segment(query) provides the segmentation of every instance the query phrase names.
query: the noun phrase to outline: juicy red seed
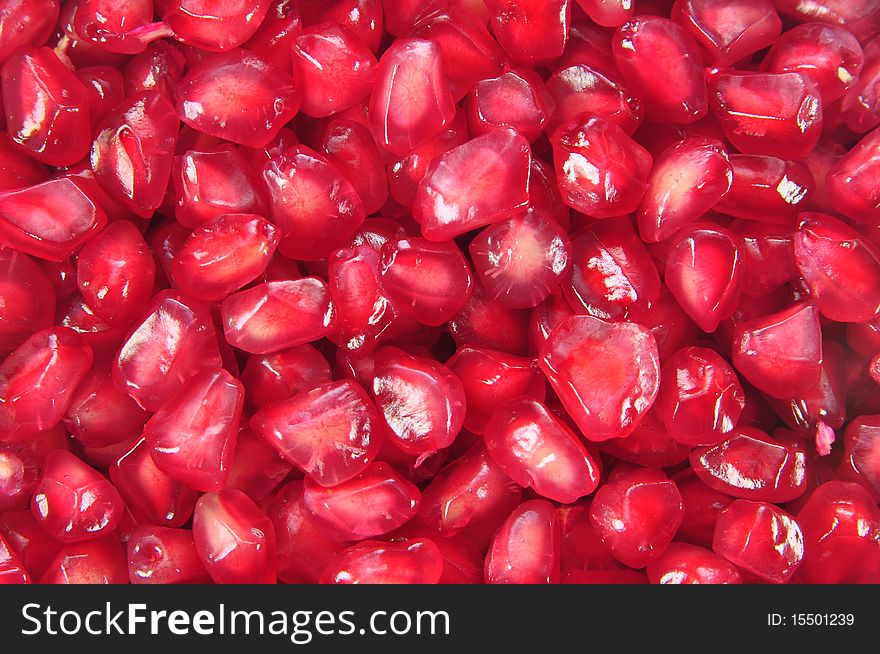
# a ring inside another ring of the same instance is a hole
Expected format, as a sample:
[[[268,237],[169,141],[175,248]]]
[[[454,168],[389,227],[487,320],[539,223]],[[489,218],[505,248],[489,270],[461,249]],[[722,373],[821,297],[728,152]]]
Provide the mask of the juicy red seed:
[[[314,524],[331,535],[334,540],[349,541],[368,539],[393,531],[407,522],[417,513],[421,493],[415,485],[403,478],[387,463],[377,462],[356,477],[331,488],[322,487],[309,478],[305,479],[302,503],[310,513]]]
[[[693,123],[707,114],[707,92],[699,50],[696,43],[682,27],[668,19],[656,16],[639,16],[618,27],[614,35],[612,44],[614,60],[631,89],[640,96],[645,103],[648,117],[660,121],[680,123]],[[662,75],[656,75],[656,61],[664,60],[668,66]]]
[[[450,370],[438,362],[410,355],[396,348],[384,348],[376,353],[372,393],[377,405],[382,412],[388,428],[388,435],[398,447],[411,454],[423,456],[450,446],[463,426],[466,409],[466,398],[462,383]]]
[[[541,78],[531,72],[511,70],[495,78],[480,80],[469,98],[467,106],[469,130],[475,136],[488,132],[498,127],[508,127],[514,129],[533,142],[541,135],[555,108],[555,103],[545,89]]]
[[[613,323],[591,316],[572,316],[558,325],[543,346],[538,362],[568,412],[588,439],[598,441],[623,437],[631,433],[654,402],[658,393],[660,373],[656,341],[649,331],[636,323]]]
[[[330,364],[312,345],[305,344],[264,355],[253,355],[249,357],[240,377],[246,391],[246,402],[257,410],[274,401],[285,400],[300,392],[331,380]]]
[[[56,292],[46,274],[30,257],[13,249],[5,248],[0,251],[0,350],[14,350],[33,333],[52,326],[54,318]]]
[[[784,160],[768,156],[732,154],[730,158],[733,180],[730,190],[715,206],[716,210],[735,217],[789,226],[793,224],[797,214],[806,207],[813,195],[816,185],[809,169],[801,162]]]
[[[532,64],[554,58],[562,54],[567,42],[571,16],[571,3],[567,0],[519,0],[513,4],[502,0],[486,0],[486,6],[490,14],[490,26],[499,44],[513,61],[523,63]]]
[[[267,282],[229,296],[223,300],[221,310],[225,337],[229,344],[250,353],[261,354],[272,352],[317,340],[328,333],[332,315],[332,308],[328,288],[323,280],[312,276],[296,280]]]
[[[271,584],[276,582],[275,543],[275,531],[272,523],[253,501],[240,491],[230,489],[215,493],[206,493],[197,502],[193,520],[193,537],[198,556],[213,581],[220,584],[249,583]]]
[[[335,165],[356,191],[363,204],[365,214],[372,214],[384,206],[389,197],[388,178],[385,168],[385,159],[368,127],[355,121],[339,118],[328,123],[322,137],[319,150]]]
[[[714,535],[713,550],[745,572],[770,583],[784,583],[789,580],[800,565],[804,556],[804,546],[803,535],[797,522],[786,512],[770,504],[739,499],[733,502],[719,515]]]
[[[614,482],[609,481],[598,490],[590,508],[590,520],[605,545],[615,558],[626,565],[636,568],[643,568],[663,553],[671,542],[682,520],[683,508],[681,496],[674,482],[666,478],[665,474],[658,470],[638,469]]]
[[[43,529],[58,541],[67,543],[93,539],[112,533],[122,517],[123,501],[118,491],[105,477],[72,454],[63,450],[56,450],[47,457],[43,474],[32,499],[31,510]]]
[[[880,498],[880,416],[874,415],[857,416],[846,428],[844,458],[841,473],[847,477],[851,477],[867,488],[875,498]]]
[[[210,50],[223,50],[241,45],[254,34],[266,16],[270,6],[270,0],[226,0],[221,3],[206,4],[197,0],[172,0],[162,3],[160,16],[177,38],[186,44]]]
[[[0,62],[4,61],[15,51],[21,47],[36,43],[43,43],[51,35],[59,16],[59,0],[29,0],[31,1],[8,3],[0,11]]]
[[[300,105],[299,93],[288,74],[271,66],[255,55],[241,49],[207,57],[191,68],[176,89],[177,114],[183,122],[198,131],[250,147],[261,147],[269,143],[296,113]]]
[[[487,583],[557,583],[559,578],[560,556],[560,530],[555,509],[551,503],[544,500],[532,500],[523,503],[515,509],[502,525],[494,537],[486,557],[485,568],[485,579]]]
[[[869,133],[853,147],[829,169],[826,182],[829,197],[833,204],[834,209],[858,223],[869,223],[880,217],[880,193],[872,180],[876,179],[877,172],[880,168],[880,128]]]
[[[330,487],[351,479],[365,470],[378,454],[385,427],[380,413],[365,391],[356,383],[349,381],[338,381],[318,385],[285,401],[269,404],[256,413],[250,420],[250,427],[256,434],[272,444],[285,459],[302,470],[322,486]]]
[[[524,487],[531,487],[541,496],[563,503],[571,503],[593,492],[598,487],[600,470],[597,463],[581,441],[568,426],[537,400],[519,399],[499,406],[490,419],[486,427],[485,441],[488,453],[509,477]]]
[[[375,541],[364,541],[342,551],[328,563],[320,578],[320,583],[333,584],[437,584],[443,572],[444,562],[441,552],[430,539],[416,539],[398,544]]]
[[[41,584],[69,584],[73,585],[88,584],[125,584],[129,581],[125,549],[114,533],[103,537],[81,542],[65,544],[49,564],[39,582]]]
[[[528,205],[529,197],[528,187],[531,157],[528,141],[513,129],[502,127],[477,137],[435,159],[417,189],[413,204],[413,216],[421,226],[422,234],[431,241],[447,241],[468,231],[508,218]]]
[[[127,544],[129,577],[132,584],[169,584],[208,583],[210,578],[198,555],[191,530],[162,527],[140,526],[132,534]]]
[[[616,124],[597,115],[585,113],[560,126],[551,138],[557,181],[563,202],[575,210],[595,218],[605,218],[624,215],[635,211],[643,197],[652,163],[652,156]]]
[[[661,556],[650,563],[647,568],[650,583],[661,584],[742,584],[742,578],[736,567],[728,561],[708,550],[701,547],[684,543],[672,543]]]

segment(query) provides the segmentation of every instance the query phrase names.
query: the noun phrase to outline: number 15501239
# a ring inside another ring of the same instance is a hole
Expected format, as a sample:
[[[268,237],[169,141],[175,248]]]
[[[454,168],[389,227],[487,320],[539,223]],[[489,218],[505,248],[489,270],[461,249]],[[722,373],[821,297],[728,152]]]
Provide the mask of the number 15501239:
[[[855,616],[851,613],[794,613],[790,614],[770,613],[767,616],[767,625],[775,627],[794,626],[798,627],[808,626],[836,627],[837,626],[853,626],[855,622]]]

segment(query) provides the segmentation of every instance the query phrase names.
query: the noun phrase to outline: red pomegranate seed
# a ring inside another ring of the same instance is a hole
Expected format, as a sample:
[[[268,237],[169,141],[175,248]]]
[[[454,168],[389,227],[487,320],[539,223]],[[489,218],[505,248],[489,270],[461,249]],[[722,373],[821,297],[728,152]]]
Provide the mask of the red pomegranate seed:
[[[500,46],[514,62],[532,64],[545,61],[561,55],[567,42],[571,16],[571,1],[565,0],[484,0],[490,15],[490,26]]]
[[[174,101],[174,87],[182,80],[185,63],[185,57],[177,46],[165,41],[157,41],[150,44],[145,51],[133,57],[124,70],[125,79],[124,83],[125,95],[130,96],[146,90],[158,90],[170,103]]]
[[[61,262],[68,258],[106,225],[107,217],[104,211],[86,191],[85,186],[69,178],[62,177],[28,187],[0,192],[0,245],[49,261]]]
[[[656,411],[650,409],[630,435],[624,438],[615,438],[600,442],[598,446],[602,452],[606,452],[612,456],[626,462],[648,467],[664,467],[673,466],[688,459],[689,447],[679,443],[671,438]]]
[[[398,447],[408,453],[423,456],[451,445],[461,429],[465,418],[466,404],[464,388],[461,382],[448,368],[437,362],[408,354],[396,348],[383,348],[376,353],[372,393],[388,427],[388,435]]]
[[[682,498],[674,482],[668,479],[662,471],[649,469],[637,469],[613,482],[609,480],[597,492],[590,508],[590,520],[605,545],[616,559],[630,567],[643,568],[662,554],[670,544],[682,520],[683,511]]]
[[[560,126],[551,137],[557,181],[563,202],[572,208],[593,218],[605,218],[632,213],[638,206],[645,191],[648,175],[652,165],[652,156],[616,124],[596,115],[585,113]]]
[[[845,435],[845,445],[844,456],[841,473],[845,478],[850,477],[857,481],[867,488],[875,498],[880,498],[880,416],[874,415],[857,416],[847,427]]]
[[[66,543],[94,539],[112,533],[121,519],[123,501],[119,493],[107,479],[69,452],[62,450],[56,450],[47,456],[42,477],[32,499],[31,510],[43,529],[58,541]]]
[[[243,50],[233,50],[228,52],[207,57],[191,68],[176,89],[177,113],[183,122],[198,131],[250,147],[261,147],[269,143],[296,113],[300,105],[300,96],[289,74],[275,68],[255,55]]]
[[[640,100],[627,89],[599,69],[584,63],[578,63],[558,69],[547,81],[546,88],[555,105],[551,124],[557,126],[574,119],[582,113],[593,113],[619,126],[628,134],[632,134],[643,120],[644,108]]]
[[[0,251],[0,350],[12,350],[20,345],[33,333],[50,327],[54,320],[56,293],[49,279],[40,267],[27,255],[12,249],[5,248]]]
[[[505,221],[496,223],[483,230],[470,242],[469,249],[475,272],[483,287],[491,297],[511,308],[528,308],[536,306],[548,296],[568,270],[571,256],[571,243],[565,230],[555,221],[550,213],[541,209],[529,208],[525,212]]]
[[[422,17],[413,27],[410,36],[432,41],[439,46],[445,72],[447,76],[454,101],[458,102],[474,88],[480,80],[487,80],[501,74],[506,60],[504,53],[486,29],[484,20],[472,13],[453,4],[445,8],[446,0],[440,0],[432,3],[442,7],[430,13],[430,2]],[[393,15],[387,2],[385,2],[387,14]],[[420,0],[407,0],[418,5],[424,5]]]
[[[806,456],[803,450],[790,447],[775,441],[762,431],[740,426],[724,441],[716,445],[696,448],[690,454],[691,465],[699,479],[714,489],[735,497],[779,503],[784,503],[795,499],[804,493],[806,486]]]
[[[287,484],[280,489],[267,509],[267,513],[273,524],[276,531],[278,579],[285,583],[317,583],[321,574],[336,554],[341,550],[343,546],[326,537],[314,524],[310,513],[305,507],[302,500],[304,482],[294,481]]]
[[[880,218],[880,195],[874,182],[880,166],[880,130],[874,130],[868,134],[853,147],[829,169],[827,177],[827,191],[834,209],[858,223],[869,223]]]
[[[797,522],[786,512],[771,504],[740,499],[733,502],[719,514],[712,545],[715,553],[727,559],[743,571],[769,583],[784,583],[789,580],[803,561],[804,553],[803,535]]]
[[[672,10],[672,18],[685,28],[699,44],[706,62],[718,66],[730,66],[773,44],[780,36],[782,24],[772,2],[768,0],[730,0],[721,4],[710,0],[676,0]]]
[[[193,228],[206,227],[222,215],[239,213],[264,215],[268,206],[256,175],[251,169],[240,151],[230,145],[207,151],[189,150],[174,159],[172,178],[176,203],[174,215],[180,224]]]
[[[249,583],[270,584],[276,582],[275,541],[274,525],[259,508],[241,491],[229,489],[216,493],[205,493],[197,502],[193,520],[193,538],[198,556],[213,581],[222,584]]]
[[[685,476],[675,480],[681,494],[684,507],[682,523],[676,537],[683,541],[711,549],[715,527],[719,514],[734,500],[730,496],[715,490],[706,485],[691,471],[687,471]]]
[[[368,539],[393,531],[407,522],[417,513],[421,493],[415,485],[403,478],[388,463],[376,462],[356,477],[330,488],[321,487],[308,477],[304,483],[302,501],[315,525],[338,541],[351,541]]]
[[[525,488],[531,487],[541,496],[562,503],[571,503],[593,492],[599,484],[600,468],[590,453],[570,428],[548,410],[546,406],[535,400],[519,399],[498,406],[486,427],[485,440],[487,451],[497,465],[512,479]]]
[[[649,564],[647,570],[650,583],[660,584],[742,584],[742,577],[734,565],[707,549],[686,543],[672,543],[662,555]]]
[[[575,0],[577,4],[589,17],[595,23],[604,27],[616,27],[622,24],[632,17],[634,10],[634,4],[628,0]]]
[[[693,137],[678,142],[662,151],[655,161],[648,182],[637,216],[640,235],[645,242],[662,241],[674,235],[678,230],[701,216],[723,199],[731,187],[734,175],[727,153],[721,143],[701,137]]]
[[[361,101],[369,95],[373,82],[378,61],[369,48],[359,40],[356,34],[336,24],[323,23],[306,29],[296,37],[293,49],[293,71],[302,91],[302,110],[306,115],[318,117],[328,116],[348,108]]]
[[[72,26],[76,34],[87,40],[99,45],[102,50],[122,54],[133,54],[143,51],[147,42],[153,38],[159,38],[170,35],[168,31],[162,24],[151,23],[153,16],[153,2],[149,0],[125,0],[121,2],[110,0],[81,0],[75,10]]]
[[[560,571],[560,528],[553,504],[544,500],[532,500],[520,504],[503,523],[494,537],[486,557],[485,568],[485,581],[493,584],[558,583]]]
[[[27,445],[0,443],[0,512],[12,511],[25,508],[37,485],[40,473],[38,463],[33,453],[28,451]]]
[[[806,5],[796,0],[774,0],[774,3],[782,14],[796,19],[800,21],[817,21],[830,24],[840,25],[848,29],[861,39],[876,32],[876,22],[880,14],[880,10],[873,2],[862,0],[824,0]]]
[[[80,252],[77,261],[77,284],[84,301],[96,315],[111,326],[125,328],[130,327],[153,295],[155,280],[155,262],[144,239],[133,223],[125,221],[115,221],[93,237]]]
[[[2,88],[7,127],[10,139],[43,164],[62,167],[75,163],[88,154],[91,135],[87,89],[71,70],[48,48],[32,48],[17,52],[4,63],[2,69]]]
[[[49,176],[48,170],[43,165],[14,146],[7,134],[0,134],[0,191],[12,190],[36,185],[47,180]],[[0,94],[0,126],[4,123],[2,103],[2,94]]]
[[[688,347],[680,350],[663,363],[658,407],[664,423],[674,441],[690,446],[714,445],[721,441],[737,424],[745,406],[745,396],[736,374],[730,364],[710,348]]]
[[[329,122],[323,132],[320,150],[339,170],[356,191],[363,204],[365,214],[372,214],[384,206],[389,197],[388,180],[385,168],[385,159],[368,127],[355,121],[340,118]]]
[[[332,380],[330,366],[325,358],[311,345],[305,344],[264,355],[253,355],[249,357],[240,378],[246,392],[246,403],[255,410],[273,402],[288,399],[298,393]]]
[[[876,583],[880,577],[880,555],[876,543],[880,521],[880,511],[871,496],[859,485],[836,480],[824,483],[815,490],[797,516],[797,520],[802,529],[804,541],[804,561],[797,574],[806,583]]]
[[[13,584],[23,584],[32,583],[32,579],[17,555],[6,542],[2,535],[0,535],[0,585]]]
[[[729,157],[734,179],[730,190],[714,207],[717,211],[736,217],[788,226],[794,224],[796,215],[812,200],[816,185],[808,168],[801,162],[784,160],[769,156],[733,154]]]
[[[432,41],[410,37],[396,40],[385,52],[380,59],[370,99],[369,112],[373,134],[380,145],[395,154],[405,154],[437,135],[452,121],[455,115],[455,107],[442,63],[440,47]]]
[[[191,530],[146,526],[140,526],[133,533],[127,544],[128,556],[128,574],[132,584],[170,584],[209,583],[211,579],[198,556]]]
[[[329,584],[435,584],[439,582],[443,572],[444,562],[441,552],[430,539],[415,539],[398,544],[375,541],[363,541],[342,551],[330,561],[320,577],[320,583]]]
[[[73,585],[88,584],[114,585],[128,583],[129,579],[127,567],[125,550],[115,533],[103,537],[83,542],[65,544],[48,566],[40,579],[39,584],[69,584]]]
[[[463,345],[445,364],[462,383],[466,400],[467,411],[464,422],[464,427],[472,432],[479,434],[485,433],[487,422],[497,407],[507,401],[520,397],[527,397],[539,402],[544,400],[546,389],[546,381],[532,359],[512,355],[478,346]]]
[[[656,341],[649,331],[635,323],[610,322],[591,316],[572,316],[558,325],[543,346],[538,362],[568,412],[588,439],[598,441],[623,437],[630,434],[653,403],[658,393],[660,373]]]
[[[794,280],[799,276],[794,253],[794,232],[792,228],[780,226],[765,222],[738,220],[730,224],[730,230],[739,237],[744,270],[742,285],[743,292],[749,295],[762,295],[779,288],[784,284]]]
[[[619,27],[615,33],[612,44],[614,60],[632,91],[638,94],[645,104],[647,116],[653,120],[686,124],[697,121],[706,115],[708,108],[707,92],[699,49],[695,41],[681,26],[666,18],[645,15],[635,17]],[[664,61],[666,66],[663,75],[656,75],[656,61]]]
[[[808,77],[800,72],[766,73],[722,71],[712,75],[710,82],[710,102],[713,112],[731,143],[742,153],[797,159],[808,155],[815,145],[822,131],[823,119],[822,105],[817,85]]]
[[[150,448],[145,440],[141,439],[109,467],[109,476],[125,501],[127,506],[139,522],[171,527],[180,527],[187,523],[191,517],[198,496],[197,492],[168,476],[157,467],[150,453]]]
[[[555,108],[555,103],[546,90],[540,77],[530,71],[522,70],[511,70],[497,77],[481,80],[477,83],[467,102],[468,123],[471,134],[477,136],[491,131],[499,127],[508,127],[518,132],[533,142],[541,135]]]
[[[448,322],[449,331],[457,347],[469,345],[494,348],[514,355],[524,355],[528,347],[526,336],[529,314],[527,310],[512,309],[491,297],[477,284],[465,307]]]
[[[323,156],[304,146],[295,145],[272,156],[262,171],[263,180],[269,191],[271,220],[280,228],[283,239],[280,246],[281,253],[290,258],[305,260],[323,259],[351,238],[364,221],[365,215],[363,204],[357,192],[336,165]]]
[[[114,363],[113,379],[119,389],[128,393],[141,406],[149,411],[155,411],[177,394],[187,381],[200,371],[220,367],[221,361],[213,324],[208,308],[199,302],[188,300],[173,291],[162,291],[154,297],[147,310],[120,347]]]
[[[380,412],[364,390],[354,382],[345,380],[318,385],[285,401],[269,404],[256,413],[250,420],[250,427],[258,435],[273,445],[285,459],[302,470],[323,486],[333,486],[353,478],[365,470],[376,457],[381,444],[384,427]]]
[[[794,251],[798,270],[809,288],[819,310],[825,316],[833,320],[843,322],[863,322],[875,318],[880,312],[880,254],[877,249],[859,234],[838,219],[823,214],[805,213],[800,215],[800,223],[794,238]]]
[[[776,313],[738,323],[734,329],[732,358],[735,368],[754,386],[773,397],[786,398],[808,392],[818,383],[821,371],[822,355],[821,328],[817,309],[812,303],[800,302]]]
[[[876,37],[863,44],[864,66],[860,75],[840,101],[840,118],[849,128],[858,133],[865,133],[877,127],[880,122],[880,39]]]
[[[226,0],[220,3],[205,3],[200,0],[169,0],[159,3],[160,16],[177,39],[189,45],[211,50],[224,50],[241,45],[254,34],[266,16],[270,5],[269,0]]]
[[[451,242],[433,242],[416,237],[391,240],[382,246],[379,268],[380,281],[388,295],[401,312],[425,325],[440,325],[452,318],[467,302],[473,290],[473,279],[469,266],[456,244]]]
[[[383,6],[380,0],[337,0],[328,4],[325,0],[300,0],[296,5],[305,25],[312,25],[327,21],[334,22],[355,32],[361,40],[374,52],[378,52],[384,29]]]
[[[51,35],[59,16],[59,0],[21,0],[5,4],[0,10],[0,62],[5,61],[15,51],[21,47],[36,43],[43,43]]]

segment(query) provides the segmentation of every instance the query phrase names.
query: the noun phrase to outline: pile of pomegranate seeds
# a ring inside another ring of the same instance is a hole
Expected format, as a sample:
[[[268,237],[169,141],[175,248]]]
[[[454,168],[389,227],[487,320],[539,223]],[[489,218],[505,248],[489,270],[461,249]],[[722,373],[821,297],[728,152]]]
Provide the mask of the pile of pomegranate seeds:
[[[0,10],[0,583],[693,583],[880,582],[880,3],[864,0],[217,0],[10,0]]]

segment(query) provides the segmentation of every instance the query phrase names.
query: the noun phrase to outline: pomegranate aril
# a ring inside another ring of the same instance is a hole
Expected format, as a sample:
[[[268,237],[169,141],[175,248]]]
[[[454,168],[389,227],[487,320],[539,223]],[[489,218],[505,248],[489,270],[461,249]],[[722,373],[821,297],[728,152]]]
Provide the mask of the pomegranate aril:
[[[493,414],[486,427],[485,442],[488,453],[504,472],[523,487],[530,487],[541,496],[562,503],[570,503],[593,492],[599,484],[600,466],[572,430],[560,419],[552,414],[546,406],[535,400],[519,399],[500,405]]]
[[[127,97],[146,90],[157,90],[165,96],[170,102],[174,102],[174,87],[182,80],[185,63],[184,56],[178,47],[166,41],[158,41],[149,45],[145,51],[135,56],[125,67],[124,93]]]
[[[144,523],[170,527],[180,527],[190,520],[198,496],[197,492],[168,476],[157,467],[150,454],[150,446],[141,438],[136,444],[109,467],[109,476],[125,501],[128,508],[137,519]]]
[[[14,145],[6,133],[0,133],[0,191],[13,190],[36,185],[46,181],[49,177],[49,173],[46,167]],[[2,115],[2,95],[0,95],[0,125],[4,122]]]
[[[407,522],[417,513],[420,497],[420,491],[415,485],[403,478],[388,463],[376,462],[356,477],[330,488],[324,488],[308,478],[304,481],[303,504],[311,515],[311,520],[317,527],[338,541],[352,541],[372,538],[393,531]]]
[[[815,306],[807,302],[800,302],[778,312],[758,318],[737,323],[733,333],[732,358],[734,366],[755,387],[773,397],[786,398],[808,392],[818,383],[821,371],[822,357],[821,329],[818,312]]]
[[[605,218],[624,215],[635,211],[643,197],[652,163],[652,156],[616,124],[595,114],[584,113],[559,127],[552,136],[553,157],[560,194],[563,202],[570,207],[593,218]]]
[[[226,50],[240,45],[251,38],[267,15],[270,5],[270,0],[229,0],[207,3],[202,0],[166,0],[158,3],[160,16],[176,38],[186,44],[207,50]]]
[[[797,522],[786,512],[771,504],[740,499],[734,501],[719,515],[714,535],[713,546],[714,552],[730,561],[743,571],[769,583],[784,583],[790,580],[804,558],[804,544],[802,532]]]
[[[40,526],[56,540],[66,543],[94,539],[112,533],[122,516],[123,501],[118,491],[106,478],[72,454],[63,450],[55,450],[46,459],[43,474],[32,500],[31,509]]]
[[[46,274],[30,257],[13,249],[3,248],[0,252],[0,351],[12,350],[18,347],[33,333],[50,327],[54,319],[56,292]]]
[[[685,28],[701,47],[707,63],[717,66],[730,66],[773,44],[779,37],[783,25],[771,0],[730,0],[720,3],[709,0],[677,0],[672,8],[672,18]]]
[[[864,66],[860,75],[840,101],[840,118],[848,128],[857,133],[863,134],[877,127],[880,122],[880,38],[876,37],[869,42],[864,44]]]
[[[511,308],[530,308],[536,306],[548,296],[568,270],[571,256],[571,243],[566,232],[546,210],[530,208],[524,212],[505,221],[491,225],[478,234],[470,243],[469,248],[475,271],[483,287],[491,297]]]
[[[455,117],[455,107],[443,66],[440,47],[432,41],[410,37],[396,40],[383,54],[379,62],[369,104],[369,112],[373,134],[380,145],[395,154],[405,154],[441,132]]]
[[[637,216],[640,235],[647,242],[662,241],[674,235],[678,230],[701,216],[723,199],[732,186],[734,175],[727,153],[719,142],[701,137],[693,137],[678,142],[664,150],[655,160]]]
[[[286,73],[270,65],[254,54],[243,50],[231,51],[206,57],[190,69],[176,89],[177,114],[184,123],[201,132],[250,147],[261,147],[270,142],[299,109],[300,97],[292,78]]]
[[[857,223],[872,223],[880,219],[880,192],[874,182],[880,169],[880,129],[876,129],[868,134],[853,147],[829,169],[826,180],[828,195],[834,210],[850,218]]]
[[[860,39],[872,36],[877,32],[877,22],[880,17],[880,9],[871,0],[826,0],[805,4],[796,0],[773,0],[776,7],[784,15],[799,21],[817,21],[834,25],[839,25],[851,31]]]
[[[880,415],[864,415],[858,417],[848,424],[845,434],[843,462],[838,474],[844,478],[850,478],[862,484],[876,499],[880,499]]]
[[[289,399],[298,393],[332,380],[331,372],[329,363],[313,346],[306,344],[262,355],[253,355],[249,357],[240,377],[246,392],[246,401],[250,408],[259,409],[273,402]]]
[[[140,526],[132,534],[127,544],[129,577],[132,584],[173,584],[210,583],[210,578],[197,554],[192,532],[185,529],[175,529],[164,527]]]
[[[0,585],[23,584],[32,583],[32,579],[19,558],[5,540],[0,534]]]
[[[285,459],[302,470],[322,486],[330,487],[351,479],[365,470],[377,456],[385,428],[380,412],[364,390],[355,382],[343,380],[318,385],[287,400],[266,405],[251,418],[250,427],[258,435],[274,446]]]
[[[453,98],[457,102],[474,89],[479,80],[484,80],[500,75],[507,60],[502,50],[489,33],[482,19],[451,3],[449,6],[427,14],[414,26],[410,36],[431,40],[439,46],[444,67],[449,83]],[[445,0],[435,3],[439,5],[445,4]]]
[[[486,6],[490,13],[490,26],[499,44],[511,59],[515,62],[533,65],[560,56],[563,52],[567,41],[571,18],[571,0],[515,0],[511,2],[504,0],[485,0]]]
[[[39,45],[45,42],[51,35],[59,16],[59,0],[20,0],[7,3],[0,9],[0,63],[6,60],[17,50],[21,47],[31,45]]]
[[[682,520],[683,512],[682,498],[674,482],[668,479],[662,471],[649,469],[637,469],[613,481],[608,481],[597,492],[590,507],[590,520],[605,545],[616,559],[630,567],[643,568],[662,554],[670,544]]]
[[[37,485],[40,473],[38,463],[33,453],[28,451],[27,445],[12,443],[0,443],[0,513],[25,508]]]
[[[272,523],[253,501],[240,491],[231,488],[217,493],[205,493],[197,502],[193,520],[193,536],[198,556],[214,583],[227,584],[245,583],[271,584],[276,582],[275,541],[275,531]]]
[[[515,130],[532,142],[540,136],[554,111],[555,103],[544,88],[543,80],[531,71],[510,70],[497,77],[479,81],[467,102],[468,123],[471,134],[477,136],[491,131],[499,127],[508,127]]]
[[[173,190],[176,202],[174,215],[181,224],[194,229],[208,225],[224,214],[265,214],[267,205],[259,179],[249,166],[241,152],[233,146],[227,145],[206,151],[188,150],[175,157],[172,175]]]
[[[157,293],[140,322],[136,324],[121,346],[115,359],[113,377],[117,387],[126,392],[141,406],[149,411],[155,411],[177,394],[186,382],[200,371],[220,367],[221,363],[213,322],[207,306],[199,302],[187,299],[173,291],[168,290]]]
[[[805,208],[812,198],[816,185],[808,167],[797,161],[788,161],[769,156],[732,154],[729,158],[734,178],[730,190],[714,207],[717,211],[740,218],[789,226],[795,222],[796,215]]]
[[[380,0],[335,0],[331,3],[324,0],[301,0],[295,4],[306,26],[328,21],[336,23],[351,30],[374,52],[378,52],[384,32],[383,6]]]
[[[112,585],[125,584],[129,582],[125,549],[114,533],[103,537],[82,542],[70,543],[63,546],[56,556],[47,567],[39,582],[41,584],[69,584],[73,585],[90,584]]]
[[[152,23],[153,15],[153,0],[81,0],[75,12],[72,25],[76,34],[110,52],[122,54],[135,54],[144,50],[149,40],[171,35],[166,27],[160,23]]]
[[[473,293],[461,311],[452,318],[448,324],[450,334],[458,347],[469,345],[493,348],[515,355],[524,355],[528,348],[526,333],[529,317],[529,311],[520,309],[513,309],[488,296],[481,286],[476,285]]]
[[[0,192],[0,246],[13,249],[48,261],[61,262],[68,258],[106,225],[107,217],[100,205],[87,193],[85,185],[68,178],[61,177],[28,187]]]
[[[268,353],[314,341],[328,334],[332,316],[332,307],[329,291],[325,282],[317,277],[306,277],[298,280],[268,282],[229,296],[222,303],[222,316],[224,332],[227,342],[232,346],[254,354]]]
[[[485,568],[485,581],[492,584],[558,583],[560,571],[560,545],[561,535],[555,509],[551,503],[544,500],[533,500],[522,503],[514,510],[495,534],[486,557]]]
[[[650,583],[660,584],[742,584],[742,578],[736,567],[725,559],[702,547],[685,543],[672,543],[662,555],[649,564],[647,570]]]
[[[270,218],[282,230],[281,253],[290,258],[309,261],[326,258],[332,251],[346,243],[363,223],[365,214],[362,200],[355,189],[336,165],[325,157],[304,146],[294,145],[287,149],[275,153],[264,166],[262,176],[270,197]]]
[[[254,434],[249,427],[244,426],[239,430],[236,440],[234,456],[225,487],[242,491],[255,501],[263,505],[270,495],[288,476],[292,470],[292,465],[282,458],[274,447]]]
[[[822,105],[817,86],[810,78],[799,72],[767,73],[743,72],[731,70],[716,72],[710,79],[710,102],[713,112],[731,143],[743,154],[768,155],[786,159],[795,159],[807,156],[815,145],[822,131],[823,119]]]
[[[634,323],[610,322],[591,316],[571,316],[558,325],[543,345],[538,362],[571,417],[589,440],[600,441],[628,436],[657,398],[660,373],[656,342],[652,334],[642,326]]]
[[[708,108],[707,90],[700,53],[696,42],[681,26],[664,17],[644,15],[636,17],[619,27],[613,36],[612,49],[615,63],[620,70],[629,88],[639,95],[645,105],[647,116],[653,120],[686,124],[695,122],[706,115]],[[663,61],[669,64],[663,75],[656,75],[656,61]]]
[[[443,572],[444,562],[441,552],[430,539],[416,539],[398,544],[375,541],[363,541],[342,551],[330,561],[321,576],[320,583],[331,584],[437,584]]]
[[[462,383],[448,368],[439,363],[422,357],[412,356],[397,348],[383,348],[376,353],[372,393],[388,427],[388,435],[398,447],[408,453],[423,456],[451,445],[461,429],[466,414],[466,397]]]
[[[385,167],[385,159],[368,127],[355,121],[339,118],[328,123],[324,129],[319,150],[334,164],[355,190],[363,203],[364,212],[367,216],[377,211],[385,205],[389,195],[388,179]]]
[[[861,487],[856,484],[834,480],[820,485],[812,494],[797,516],[797,520],[802,529],[804,542],[804,559],[797,576],[806,583],[842,584],[847,583],[877,583],[880,578],[880,551],[876,542],[880,532],[880,513],[873,498]]]
[[[40,162],[54,166],[67,166],[80,160],[88,153],[91,134],[87,91],[84,85],[50,48],[34,48],[17,52],[4,63],[2,69],[3,104],[6,112],[6,128],[12,141]]]
[[[644,110],[641,100],[627,89],[596,67],[582,63],[561,67],[547,80],[546,89],[555,104],[551,124],[557,126],[574,119],[582,113],[593,113],[619,126],[628,134],[632,134],[642,121]]]

